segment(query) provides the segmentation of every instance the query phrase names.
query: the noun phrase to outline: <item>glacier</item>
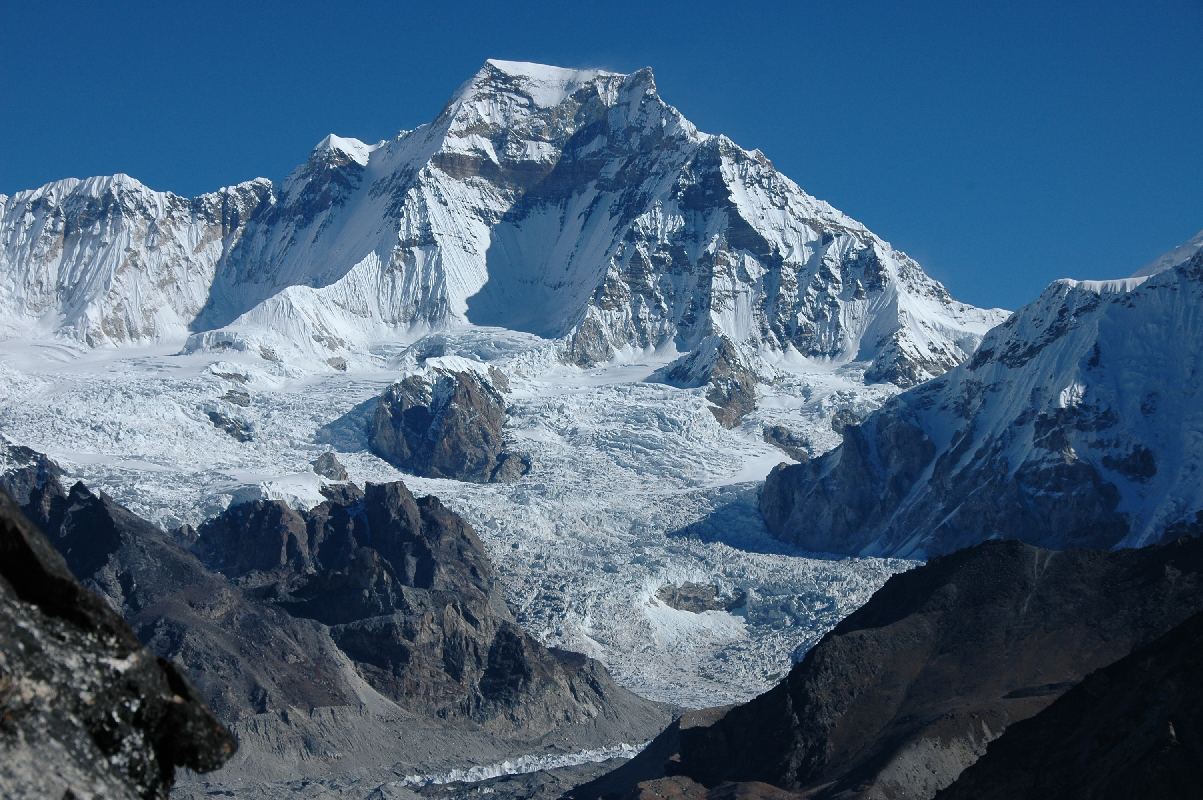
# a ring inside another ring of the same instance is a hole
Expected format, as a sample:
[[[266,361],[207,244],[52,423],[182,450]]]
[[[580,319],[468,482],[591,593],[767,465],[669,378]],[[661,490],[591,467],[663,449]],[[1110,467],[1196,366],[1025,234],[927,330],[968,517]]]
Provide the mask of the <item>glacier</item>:
[[[332,450],[356,482],[403,479],[418,493],[434,493],[473,523],[503,576],[520,622],[541,641],[594,655],[628,688],[687,707],[744,700],[770,686],[811,643],[910,561],[885,558],[847,559],[785,546],[768,535],[756,506],[759,483],[789,455],[764,439],[766,429],[787,430],[812,458],[840,444],[843,420],[863,418],[895,394],[959,365],[1006,312],[961,304],[911,258],[781,174],[764,154],[698,129],[662,98],[650,68],[624,74],[491,60],[457,90],[434,120],[377,143],[330,134],[283,181],[256,179],[194,198],[154,190],[126,175],[62,181],[0,197],[0,433],[52,456],[69,473],[169,529],[197,524],[235,502],[269,496],[303,506],[319,503],[322,478],[309,465]],[[394,381],[436,366],[502,372],[509,384],[507,439],[534,461],[531,474],[512,485],[476,485],[404,475],[366,450],[363,409]],[[673,364],[700,365],[720,346],[755,376],[755,408],[722,426],[712,413],[704,376],[672,386],[660,381]],[[746,600],[740,608],[692,613],[660,602],[660,588],[696,582]]]
[[[184,353],[156,346],[94,350],[54,343],[12,343],[0,353],[0,416],[5,436],[51,455],[67,472],[170,530],[204,521],[234,502],[269,497],[307,508],[318,503],[323,479],[311,469],[315,457],[332,449],[356,483],[402,479],[416,494],[434,494],[473,524],[502,576],[519,622],[544,643],[587,653],[602,660],[623,685],[654,698],[694,707],[743,700],[769,687],[812,642],[869,596],[888,576],[913,562],[895,559],[842,559],[783,547],[769,537],[755,505],[760,480],[786,456],[759,436],[767,419],[809,432],[817,447],[833,447],[839,439],[829,422],[836,409],[871,409],[892,394],[888,386],[864,387],[857,371],[785,371],[757,410],[734,429],[726,429],[708,412],[703,388],[683,389],[645,380],[668,359],[667,354],[584,369],[559,361],[552,344],[525,333],[471,328],[433,334],[389,356],[387,365],[337,372],[307,372],[246,353]],[[533,460],[532,473],[513,484],[475,484],[405,475],[368,451],[361,419],[365,407],[401,374],[439,367],[503,370],[509,380],[507,440]],[[670,608],[656,598],[659,588],[689,582],[714,586],[726,594],[747,593],[742,609],[694,613]],[[216,410],[247,425],[253,437],[243,443],[212,424],[207,412]]]

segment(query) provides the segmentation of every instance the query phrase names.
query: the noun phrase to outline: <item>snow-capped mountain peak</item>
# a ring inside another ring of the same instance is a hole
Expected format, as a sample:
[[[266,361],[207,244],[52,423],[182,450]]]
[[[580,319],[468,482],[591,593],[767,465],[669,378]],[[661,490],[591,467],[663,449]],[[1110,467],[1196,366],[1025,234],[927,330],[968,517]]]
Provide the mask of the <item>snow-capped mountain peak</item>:
[[[322,139],[315,147],[310,156],[311,160],[318,157],[334,160],[348,159],[362,166],[366,165],[369,157],[375,146],[367,144],[355,138],[340,137],[332,133]]]
[[[1151,276],[1105,281],[1058,280],[986,336],[970,360],[934,380],[895,397],[845,435],[843,445],[811,463],[774,470],[761,501],[769,525],[777,534],[817,551],[931,556],[997,536],[1017,537],[1046,546],[1129,547],[1152,543],[1203,520],[1203,493],[1197,476],[1203,468],[1199,387],[1203,366],[1197,344],[1203,336],[1203,251],[1182,263]]]
[[[621,74],[599,69],[570,69],[533,63],[489,59],[473,77],[457,90],[451,103],[466,102],[482,96],[495,96],[499,91],[507,91],[525,97],[537,108],[549,109],[558,105],[581,88],[601,78],[623,78]]]
[[[407,336],[411,330],[469,323],[503,327],[563,340],[567,359],[579,363],[603,362],[623,350],[671,346],[682,352],[717,334],[737,344],[835,362],[864,361],[871,379],[910,385],[960,362],[1001,314],[959,304],[912,261],[851,219],[801,190],[758,151],[745,151],[727,137],[701,133],[659,95],[651,69],[624,74],[491,60],[457,91],[435,121],[376,146],[331,134],[279,187],[249,184],[218,214],[211,201],[154,193],[123,175],[18,194],[0,206],[0,306],[12,320],[27,319],[95,344],[195,334],[188,347],[235,346],[319,364],[364,353],[373,341]],[[143,200],[91,208],[62,207],[62,226],[45,225],[36,193],[98,195],[98,183]],[[186,262],[185,293],[146,266],[162,259],[173,267]],[[105,269],[99,254],[120,237],[124,269]],[[126,317],[133,286],[140,317],[113,324],[114,309]],[[165,250],[163,222],[172,214],[178,237]],[[86,286],[73,276],[95,276]]]

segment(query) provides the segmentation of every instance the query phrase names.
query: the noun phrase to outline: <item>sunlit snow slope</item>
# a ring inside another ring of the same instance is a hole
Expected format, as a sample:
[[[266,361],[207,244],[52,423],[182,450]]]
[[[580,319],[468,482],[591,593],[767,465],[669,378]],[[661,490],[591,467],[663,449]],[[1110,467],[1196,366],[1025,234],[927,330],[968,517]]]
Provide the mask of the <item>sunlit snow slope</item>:
[[[723,334],[737,344],[840,362],[869,363],[868,379],[909,386],[959,363],[1000,315],[958,303],[910,259],[840,212],[806,194],[757,151],[746,151],[727,138],[702,133],[660,98],[650,69],[627,75],[490,60],[460,89],[433,122],[374,145],[331,135],[279,186],[260,180],[191,200],[150,190],[126,176],[62,181],[0,200],[0,309],[10,329],[60,332],[92,344],[149,341],[195,332],[190,349],[242,348],[269,358],[300,358],[339,366],[375,340],[468,322],[561,339],[570,361],[598,364],[623,349],[671,346],[684,353],[708,335]]]

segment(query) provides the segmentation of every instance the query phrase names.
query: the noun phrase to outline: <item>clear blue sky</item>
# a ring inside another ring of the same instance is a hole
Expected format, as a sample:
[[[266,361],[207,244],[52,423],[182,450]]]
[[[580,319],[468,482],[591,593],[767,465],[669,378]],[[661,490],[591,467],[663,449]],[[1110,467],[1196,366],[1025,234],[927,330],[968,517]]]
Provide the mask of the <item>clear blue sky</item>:
[[[1122,276],[1203,228],[1203,0],[1143,0],[1139,2],[654,2],[250,2],[0,2],[0,193],[71,176],[126,172],[154,187],[191,195],[255,176],[282,178],[328,131],[374,141],[432,119],[455,88],[490,57],[625,70],[653,66],[662,95],[706,131],[726,133],[746,148],[758,147],[809,192],[843,209],[915,257],[962,298],[981,305],[1018,306],[1056,277]]]

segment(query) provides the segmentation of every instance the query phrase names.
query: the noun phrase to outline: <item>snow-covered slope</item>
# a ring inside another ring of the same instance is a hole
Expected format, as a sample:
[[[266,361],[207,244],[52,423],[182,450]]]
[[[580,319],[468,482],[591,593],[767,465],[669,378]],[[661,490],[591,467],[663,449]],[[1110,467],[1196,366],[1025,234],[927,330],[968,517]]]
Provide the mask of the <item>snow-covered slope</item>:
[[[91,345],[136,342],[182,336],[207,300],[218,262],[237,242],[246,220],[271,197],[271,182],[260,179],[191,199],[151,190],[133,178],[120,174],[83,180],[66,179],[8,197],[0,195],[0,336],[59,332]]]
[[[433,122],[375,145],[330,135],[278,188],[257,182],[190,201],[150,191],[125,177],[55,184],[8,199],[3,212],[0,308],[93,343],[161,338],[191,327],[190,350],[233,347],[289,360],[339,364],[363,354],[375,343],[464,323],[502,327],[564,341],[567,358],[582,365],[606,361],[620,351],[670,346],[685,353],[708,336],[723,334],[738,345],[838,362],[865,361],[868,380],[913,385],[960,362],[1001,314],[960,304],[909,258],[779,173],[762,154],[700,131],[660,98],[650,69],[628,75],[489,60],[456,94]]]
[[[1187,261],[1145,277],[1111,281],[1059,281],[989,334],[969,362],[924,385],[893,398],[858,427],[848,429],[842,446],[808,464],[778,468],[768,479],[760,503],[770,527],[779,536],[812,549],[848,553],[933,555],[996,536],[1016,537],[1045,546],[1140,547],[1203,520],[1203,259],[1203,252],[1194,252]]]

